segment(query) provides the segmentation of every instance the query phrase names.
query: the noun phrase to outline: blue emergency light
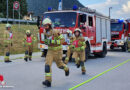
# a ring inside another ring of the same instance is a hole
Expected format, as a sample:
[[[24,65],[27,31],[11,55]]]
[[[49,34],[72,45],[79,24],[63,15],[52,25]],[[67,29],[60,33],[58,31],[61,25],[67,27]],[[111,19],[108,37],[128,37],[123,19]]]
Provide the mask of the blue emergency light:
[[[78,10],[78,6],[76,5],[74,5],[73,8],[73,10]]]
[[[48,11],[52,11],[52,8],[50,7],[48,7]]]
[[[118,23],[123,23],[125,21],[122,19],[118,19]]]

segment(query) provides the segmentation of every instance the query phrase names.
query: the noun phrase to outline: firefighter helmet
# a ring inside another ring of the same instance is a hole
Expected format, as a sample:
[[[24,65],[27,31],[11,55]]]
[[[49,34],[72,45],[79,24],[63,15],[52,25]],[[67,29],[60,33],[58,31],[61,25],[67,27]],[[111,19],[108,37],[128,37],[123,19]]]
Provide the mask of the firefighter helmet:
[[[74,32],[79,31],[81,34],[81,29],[77,28],[76,28]]]
[[[7,23],[6,26],[6,28],[11,27],[11,24]]]
[[[45,18],[43,21],[43,25],[47,25],[47,24],[51,25],[52,23],[52,22],[49,18]]]
[[[67,30],[67,33],[71,33],[72,35],[72,31],[71,30]]]
[[[26,34],[31,34],[30,30],[26,30]]]

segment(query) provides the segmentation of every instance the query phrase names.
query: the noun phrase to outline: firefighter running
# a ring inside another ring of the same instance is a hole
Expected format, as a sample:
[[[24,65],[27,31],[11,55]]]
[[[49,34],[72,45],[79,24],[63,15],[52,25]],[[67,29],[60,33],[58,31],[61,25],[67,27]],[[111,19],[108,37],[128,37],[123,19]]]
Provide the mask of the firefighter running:
[[[81,65],[82,74],[84,74],[82,75],[86,74],[86,70],[84,65],[85,59],[85,50],[86,44],[85,46],[85,41],[84,37],[81,36],[81,31],[78,27],[76,30],[75,28],[74,35],[75,35],[73,43],[74,47],[73,45],[74,53],[73,52],[75,60],[75,62],[78,69]]]
[[[72,32],[73,31],[68,30],[67,33],[68,41],[67,39],[68,43],[67,41],[68,45],[67,52],[67,57],[65,59],[64,63],[67,64],[68,64],[69,60],[72,59],[73,61],[73,58],[71,57],[73,54],[73,50],[71,46],[72,46],[73,39]]]
[[[130,34],[129,32],[127,41],[128,45],[128,52],[130,52]]]
[[[33,45],[36,41],[36,37],[35,37],[32,35],[31,34],[30,30],[27,30],[26,33],[26,35],[23,40],[23,45],[25,49],[25,55],[24,59],[27,63],[28,59],[31,61],[32,60],[33,46]]]
[[[69,67],[68,69],[67,65],[64,64],[62,60],[62,54],[63,56],[62,52],[63,54],[62,49],[62,43],[64,42],[64,38],[63,37],[58,30],[52,30],[52,26],[51,28],[52,23],[50,19],[49,18],[45,18],[47,19],[44,19],[43,24],[45,28],[45,32],[44,30],[45,36],[45,44],[48,45],[48,50],[45,62],[45,82],[44,80],[43,85],[48,86],[46,87],[51,87],[52,77],[51,79],[52,72],[51,68],[53,61],[55,61],[57,65],[57,67],[64,70],[65,71],[65,75],[68,76],[69,76]]]
[[[9,57],[10,55],[10,51],[13,44],[12,45],[12,40],[13,34],[11,30],[11,25],[10,24],[6,24],[6,31],[4,33],[4,53],[5,55],[4,60],[6,63],[13,62],[9,60],[11,59]]]

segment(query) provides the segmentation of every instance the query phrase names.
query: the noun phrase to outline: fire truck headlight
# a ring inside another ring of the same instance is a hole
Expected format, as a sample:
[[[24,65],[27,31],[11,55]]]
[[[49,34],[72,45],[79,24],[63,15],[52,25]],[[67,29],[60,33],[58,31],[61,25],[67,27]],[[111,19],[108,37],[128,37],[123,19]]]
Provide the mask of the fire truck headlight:
[[[125,43],[122,41],[120,41],[120,44],[123,45]]]

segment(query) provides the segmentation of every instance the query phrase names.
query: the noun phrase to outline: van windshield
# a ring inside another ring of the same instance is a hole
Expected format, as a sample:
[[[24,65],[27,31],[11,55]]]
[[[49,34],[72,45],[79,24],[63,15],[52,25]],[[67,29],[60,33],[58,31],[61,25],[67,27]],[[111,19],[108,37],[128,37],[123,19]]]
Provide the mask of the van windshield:
[[[76,23],[76,18],[77,14],[74,12],[57,12],[53,13],[46,13],[44,14],[44,18],[50,18],[52,20],[54,27],[75,27]]]

